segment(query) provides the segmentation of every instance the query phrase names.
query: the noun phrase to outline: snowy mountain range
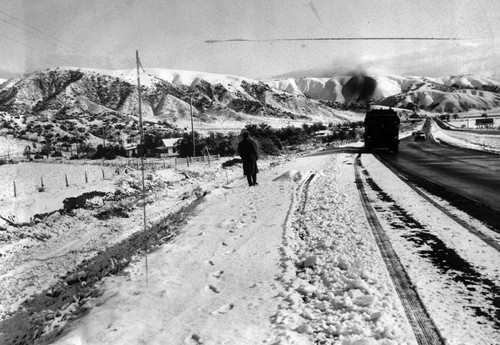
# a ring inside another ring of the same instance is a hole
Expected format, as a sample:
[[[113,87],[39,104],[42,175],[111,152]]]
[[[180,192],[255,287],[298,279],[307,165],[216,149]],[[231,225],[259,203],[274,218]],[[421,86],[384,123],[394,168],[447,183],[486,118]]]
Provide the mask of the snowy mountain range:
[[[325,105],[332,102],[342,105],[346,103],[344,87],[352,76],[341,76],[329,78],[307,78],[268,80],[260,81],[242,77],[189,71],[158,69],[149,69],[141,77],[144,118],[151,120],[160,119],[175,123],[177,118],[186,116],[189,112],[190,95],[192,95],[195,117],[216,117],[222,115],[237,117],[244,114],[311,120],[330,116],[333,121],[341,119],[339,112]],[[0,110],[13,113],[26,112],[61,117],[88,113],[118,113],[124,116],[135,116],[137,112],[137,78],[135,70],[102,70],[67,68],[60,68],[40,71],[5,81],[0,86]],[[459,112],[471,109],[489,109],[500,107],[500,78],[466,75],[439,78],[391,76],[375,76],[376,87],[370,99],[376,103],[394,107],[440,112]]]
[[[468,75],[433,78],[410,76],[340,76],[329,78],[293,78],[274,80],[257,80],[236,76],[190,71],[159,69],[150,69],[140,72],[142,117],[153,126],[160,125],[164,128],[190,128],[191,110],[197,130],[232,129],[243,128],[246,124],[263,122],[284,126],[291,123],[318,122],[335,124],[363,120],[363,112],[356,113],[350,110],[363,110],[367,101],[380,105],[429,113],[453,113],[476,110],[476,112],[500,108],[500,78]],[[138,111],[139,106],[136,70],[101,70],[63,67],[34,72],[20,77],[7,80],[0,84],[0,112],[3,131],[14,136],[37,141],[43,138],[51,142],[53,137],[97,141],[111,135],[117,140],[126,140],[137,131]]]

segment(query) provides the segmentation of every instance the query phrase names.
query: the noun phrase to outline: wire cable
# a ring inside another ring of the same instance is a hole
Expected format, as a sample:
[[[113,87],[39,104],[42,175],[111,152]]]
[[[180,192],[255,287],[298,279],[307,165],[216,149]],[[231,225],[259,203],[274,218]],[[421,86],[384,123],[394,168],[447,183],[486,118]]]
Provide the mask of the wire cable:
[[[82,53],[82,57],[89,61],[98,65],[101,65],[101,61],[95,60],[86,56],[86,52],[70,44],[66,43],[43,31],[33,26],[22,21],[0,9],[0,13],[7,17],[12,19],[20,23],[28,28],[41,34],[49,38],[55,42],[50,41],[43,37],[32,32],[27,29],[20,26],[5,19],[1,18],[0,19],[6,23],[22,31],[39,39],[44,42],[52,45],[55,44],[66,50],[67,52],[71,52],[76,51]],[[34,50],[36,48],[30,47]]]

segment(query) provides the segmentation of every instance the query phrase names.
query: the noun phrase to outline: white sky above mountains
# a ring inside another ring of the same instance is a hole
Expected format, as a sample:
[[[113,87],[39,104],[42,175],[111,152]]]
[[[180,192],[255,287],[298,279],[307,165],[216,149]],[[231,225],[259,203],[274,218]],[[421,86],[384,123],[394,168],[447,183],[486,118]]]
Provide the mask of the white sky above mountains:
[[[490,75],[500,73],[500,2],[484,0],[437,1],[433,0],[408,1],[392,0],[377,1],[363,0],[189,0],[105,0],[1,0],[0,5],[0,78],[9,72],[19,73],[48,67],[71,66],[111,69],[135,68],[135,49],[139,50],[143,67],[178,69],[237,75],[253,78],[268,78],[276,76],[330,76],[356,71],[380,74],[407,74],[431,76],[472,73]],[[406,37],[461,38],[453,41],[392,40],[388,41],[265,41],[274,39],[323,38],[330,37],[360,38],[365,37]],[[258,40],[243,42],[206,43],[207,40],[236,39]]]

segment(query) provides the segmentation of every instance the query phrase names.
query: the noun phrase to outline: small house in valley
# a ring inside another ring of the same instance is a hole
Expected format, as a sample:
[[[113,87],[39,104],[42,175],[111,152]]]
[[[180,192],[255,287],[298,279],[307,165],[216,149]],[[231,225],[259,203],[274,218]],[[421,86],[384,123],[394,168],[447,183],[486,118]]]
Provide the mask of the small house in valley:
[[[181,138],[170,138],[168,139],[162,139],[162,141],[163,145],[159,147],[156,148],[156,152],[158,153],[161,158],[175,157],[179,155],[175,147],[177,143]]]

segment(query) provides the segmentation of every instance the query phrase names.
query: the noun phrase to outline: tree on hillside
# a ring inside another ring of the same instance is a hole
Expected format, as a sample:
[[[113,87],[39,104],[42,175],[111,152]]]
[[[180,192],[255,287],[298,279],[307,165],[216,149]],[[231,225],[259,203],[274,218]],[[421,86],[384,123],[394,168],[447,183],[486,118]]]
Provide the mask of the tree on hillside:
[[[181,140],[178,141],[176,145],[176,149],[179,154],[179,157],[193,157],[193,146],[192,137],[191,133],[185,132]],[[195,131],[194,133],[195,137],[195,156],[202,156],[205,151],[206,145],[206,140],[200,137],[199,133]]]
[[[206,143],[206,147],[211,154],[218,154],[222,156],[233,156],[236,152],[236,148],[234,144],[237,140],[237,136],[231,133],[227,136],[221,133],[215,133],[211,132],[205,141]]]
[[[263,123],[258,125],[252,124],[245,127],[246,129],[253,138],[256,139],[257,144],[260,151],[265,154],[275,155],[279,154],[282,149],[282,144],[275,131],[270,125]]]

